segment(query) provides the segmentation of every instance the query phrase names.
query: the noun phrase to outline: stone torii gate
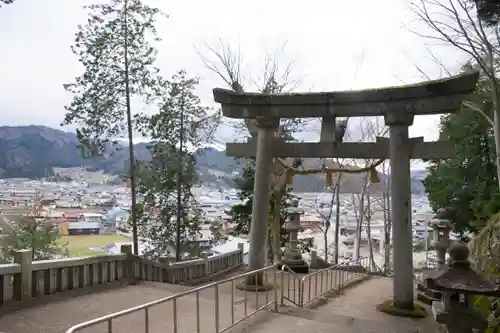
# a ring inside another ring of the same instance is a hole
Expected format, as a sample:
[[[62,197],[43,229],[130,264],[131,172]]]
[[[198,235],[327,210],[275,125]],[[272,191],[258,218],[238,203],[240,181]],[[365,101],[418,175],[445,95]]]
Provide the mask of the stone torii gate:
[[[391,159],[392,228],[394,277],[393,284],[393,306],[402,309],[413,309],[414,292],[413,275],[413,251],[412,244],[410,159],[450,158],[454,155],[453,145],[447,142],[423,142],[423,138],[409,138],[408,129],[413,123],[414,115],[426,115],[452,113],[460,109],[463,98],[475,89],[479,73],[470,73],[447,79],[400,87],[369,90],[336,92],[282,94],[245,93],[216,88],[213,92],[215,101],[222,105],[222,112],[225,117],[249,120],[253,120],[258,132],[257,138],[245,143],[228,143],[226,147],[227,156],[256,157],[256,162],[249,260],[249,270],[255,270],[264,267],[267,253],[267,240],[269,189],[273,157],[382,159]],[[380,139],[373,143],[335,142],[335,117],[364,117],[366,116],[383,116],[389,129],[390,139]],[[321,141],[304,143],[285,142],[275,136],[281,118],[322,118]],[[246,283],[257,288],[260,278]]]

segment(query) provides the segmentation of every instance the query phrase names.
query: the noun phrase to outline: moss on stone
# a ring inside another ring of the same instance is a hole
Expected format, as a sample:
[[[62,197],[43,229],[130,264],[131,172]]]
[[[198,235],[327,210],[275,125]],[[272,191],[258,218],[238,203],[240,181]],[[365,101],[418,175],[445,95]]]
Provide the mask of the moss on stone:
[[[377,305],[377,310],[384,313],[396,316],[404,317],[417,318],[423,318],[427,317],[428,313],[426,309],[422,306],[417,303],[413,303],[413,309],[409,309],[401,308],[394,306],[393,301],[391,300],[387,300]]]

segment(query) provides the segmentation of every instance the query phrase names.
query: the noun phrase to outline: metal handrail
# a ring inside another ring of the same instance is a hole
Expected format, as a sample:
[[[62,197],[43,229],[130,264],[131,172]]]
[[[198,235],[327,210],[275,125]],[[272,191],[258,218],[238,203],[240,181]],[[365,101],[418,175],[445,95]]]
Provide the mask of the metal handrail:
[[[259,275],[273,269],[274,275],[274,283],[276,286],[277,276],[275,266],[269,266],[264,268],[252,271],[223,280],[214,282],[160,299],[110,314],[72,326],[64,333],[71,333],[79,331],[83,329],[103,323],[107,323],[107,333],[113,333],[113,320],[139,311],[144,311],[145,318],[144,325],[144,332],[149,333],[149,308],[158,305],[173,301],[174,332],[178,332],[177,327],[177,299],[189,295],[196,294],[196,303],[197,327],[196,332],[200,333],[200,309],[199,292],[213,287],[215,291],[215,295],[214,299],[215,303],[214,309],[215,323],[215,329],[217,333],[221,333],[228,330],[252,315],[274,304],[274,310],[278,313],[278,293],[277,288],[274,288],[274,300],[269,301],[267,289],[266,290],[266,303],[259,307],[259,293],[256,291],[256,310],[250,313],[247,312],[247,291],[245,288],[244,307],[244,317],[235,321],[234,281],[243,278],[254,275]],[[225,283],[231,283],[232,290],[231,293],[231,325],[222,329],[220,327],[219,291],[218,286]]]
[[[343,266],[338,265],[334,265],[329,267],[310,273],[302,277],[301,282],[301,302],[299,307],[302,307],[306,305],[333,290],[342,289],[345,283],[358,278],[364,275],[364,273],[352,272],[349,270],[337,270]],[[351,266],[352,263],[356,263],[365,268],[362,262],[368,259],[366,258],[361,258],[358,260],[349,261],[348,266]],[[308,281],[307,295],[308,295],[307,301],[304,300],[305,286],[306,281]],[[314,278],[314,292],[313,297],[311,297],[312,283],[313,276]],[[319,294],[318,291],[318,276],[320,276],[319,287]]]
[[[299,307],[301,307],[302,301],[302,285],[300,276],[293,271],[289,266],[283,264],[281,268],[281,300],[280,305],[283,306],[285,299]],[[292,275],[288,275],[287,288],[287,297],[284,293],[285,283],[285,271]],[[294,277],[293,278],[293,299],[291,298],[290,293],[290,276]],[[298,286],[298,297],[295,291],[296,281]]]

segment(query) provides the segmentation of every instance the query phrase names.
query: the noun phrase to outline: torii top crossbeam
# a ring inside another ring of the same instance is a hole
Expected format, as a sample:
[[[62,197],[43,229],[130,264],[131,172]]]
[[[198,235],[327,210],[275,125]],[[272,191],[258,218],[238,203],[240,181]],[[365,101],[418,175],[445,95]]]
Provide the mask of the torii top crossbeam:
[[[479,74],[475,72],[461,75],[446,79],[407,86],[358,91],[288,94],[241,93],[222,89],[213,89],[214,101],[221,103],[223,115],[231,118],[256,119],[255,123],[258,128],[258,135],[250,143],[235,144],[232,154],[242,156],[255,156],[255,176],[252,209],[251,245],[249,255],[249,270],[260,270],[266,265],[269,206],[269,188],[273,156],[323,157],[390,158],[391,164],[391,205],[394,279],[392,307],[404,309],[411,311],[414,307],[413,254],[410,159],[414,158],[435,157],[444,158],[452,156],[452,144],[446,142],[434,143],[424,143],[421,138],[409,138],[408,128],[412,125],[415,115],[422,115],[452,113],[459,110],[464,97],[474,91]],[[336,117],[362,117],[364,116],[384,116],[385,123],[389,128],[389,140],[382,139],[374,143],[339,143],[333,134]],[[317,143],[277,143],[275,132],[278,127],[280,118],[310,118],[312,116],[322,118],[321,140]],[[257,286],[263,278],[247,279],[247,285]]]
[[[388,111],[402,112],[406,111],[414,115],[423,115],[449,113],[455,112],[460,108],[463,97],[474,91],[479,73],[473,72],[444,79],[404,86],[378,89],[372,89],[355,91],[275,94],[255,93],[240,93],[230,90],[215,88],[213,94],[216,102],[221,103],[223,116],[240,119],[247,118],[267,117],[286,118],[327,117],[344,117],[383,116]]]

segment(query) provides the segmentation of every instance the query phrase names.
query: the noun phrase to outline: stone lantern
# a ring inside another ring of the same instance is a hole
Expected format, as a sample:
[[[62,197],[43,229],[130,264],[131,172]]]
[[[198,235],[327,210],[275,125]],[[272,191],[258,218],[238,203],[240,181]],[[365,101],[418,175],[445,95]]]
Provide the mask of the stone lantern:
[[[436,250],[436,255],[437,267],[427,267],[422,270],[422,281],[417,284],[417,296],[418,300],[430,305],[433,301],[437,301],[441,299],[441,294],[440,292],[429,287],[426,283],[427,279],[430,278],[446,267],[446,252],[450,244],[450,239],[449,235],[451,230],[451,222],[448,217],[448,210],[441,208],[437,212],[430,223],[433,229],[433,245]]]
[[[285,223],[284,228],[289,234],[289,238],[282,263],[287,266],[292,270],[297,273],[308,273],[309,268],[306,262],[303,260],[302,255],[298,250],[298,232],[304,230],[300,223],[300,216],[304,212],[298,208],[298,201],[294,200],[291,204],[291,206],[288,210],[288,221]]]
[[[452,228],[451,222],[448,217],[448,210],[441,208],[437,212],[433,219],[432,218],[431,223],[433,230],[433,244],[436,251],[437,270],[445,269],[446,263],[446,254],[447,250],[450,245],[450,232]]]
[[[492,283],[472,269],[468,260],[469,250],[466,245],[460,243],[456,243],[449,247],[448,251],[450,258],[449,265],[434,276],[427,279],[427,284],[430,288],[440,291],[442,294],[441,300],[432,302],[432,312],[437,322],[445,325],[449,333],[471,333],[477,330],[482,333],[488,326],[488,320],[474,308],[474,296],[500,296],[500,290]]]

